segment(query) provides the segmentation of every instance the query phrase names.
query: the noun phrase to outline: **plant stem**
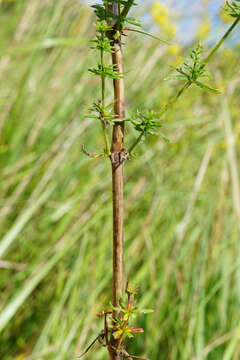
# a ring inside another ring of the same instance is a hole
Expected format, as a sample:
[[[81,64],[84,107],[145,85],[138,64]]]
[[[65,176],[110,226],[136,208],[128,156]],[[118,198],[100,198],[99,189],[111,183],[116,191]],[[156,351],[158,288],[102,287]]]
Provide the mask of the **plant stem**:
[[[107,132],[106,125],[103,118],[104,116],[104,114],[103,113],[101,120],[103,132],[106,150],[107,155],[110,156],[110,146],[108,137]],[[105,76],[103,75],[101,75],[101,83],[102,101],[102,110],[104,113],[105,109]],[[103,69],[104,63],[104,54],[103,50],[101,50],[100,55],[101,61],[101,65]]]
[[[123,293],[123,164],[119,162],[119,158],[112,160],[113,190],[113,213],[114,217],[113,225],[114,247],[114,273],[113,296],[113,302],[114,306],[118,306],[118,296]],[[115,113],[119,118],[125,118],[125,96],[124,81],[121,77],[113,80],[114,84],[114,91]],[[112,140],[112,153],[115,154],[119,157],[124,147],[124,122],[116,122],[113,127]],[[115,44],[114,51],[112,55],[112,61],[118,72],[123,73],[123,67],[122,50],[120,44]]]
[[[112,190],[113,212],[113,305],[118,308],[119,302],[119,296],[123,296],[124,272],[124,238],[123,219],[124,213],[123,190],[123,164],[121,160],[121,155],[124,148],[124,122],[116,122],[113,128],[111,154],[112,176]],[[114,90],[114,107],[115,113],[118,118],[125,118],[125,95],[124,82],[123,78],[118,78],[113,80]],[[123,57],[120,37],[118,40],[113,40],[113,45],[112,62],[118,72],[123,73]],[[122,357],[110,349],[109,353],[112,360],[120,360]],[[110,10],[117,15],[119,11],[118,3],[114,3],[110,5]],[[116,340],[112,337],[110,341],[112,346],[116,346]]]
[[[230,27],[217,44],[206,58],[205,57],[204,63],[208,63],[213,56],[217,51],[223,43],[226,40],[233,30],[237,25],[240,20],[239,18],[237,18]]]
[[[160,116],[161,116],[166,112],[173,106],[174,106],[180,97],[188,87],[190,87],[192,83],[191,81],[187,81],[178,92],[174,98],[168,103],[164,106],[163,110],[160,112]]]
[[[123,9],[121,13],[121,18],[123,19],[127,17],[128,13],[130,10],[134,2],[134,0],[129,0]],[[117,21],[116,25],[115,23],[115,28],[118,29],[119,29],[121,25],[120,22],[121,21]],[[120,6],[119,8],[119,14],[120,12]]]
[[[131,154],[134,149],[140,142],[144,134],[144,132],[141,132],[137,139],[136,140],[131,146],[128,150],[129,155],[131,155]]]
[[[104,110],[105,106],[105,76],[103,75],[101,75],[101,83],[102,99],[102,107]],[[101,52],[101,65],[103,69],[104,63],[104,53],[102,49]]]

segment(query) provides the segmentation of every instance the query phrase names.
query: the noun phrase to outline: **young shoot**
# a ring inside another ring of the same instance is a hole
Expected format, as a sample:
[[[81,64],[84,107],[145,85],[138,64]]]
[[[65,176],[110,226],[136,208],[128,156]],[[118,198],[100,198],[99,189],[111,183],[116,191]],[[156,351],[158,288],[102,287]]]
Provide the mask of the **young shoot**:
[[[125,297],[120,298],[118,307],[113,306],[111,302],[109,308],[105,309],[96,315],[100,318],[104,318],[104,328],[81,355],[77,358],[81,358],[86,355],[93,345],[97,342],[102,346],[108,349],[109,353],[113,352],[117,354],[120,358],[138,359],[143,360],[149,360],[139,356],[133,355],[128,353],[124,346],[124,341],[126,337],[132,339],[136,334],[140,334],[144,332],[143,328],[138,328],[132,327],[131,322],[137,315],[141,314],[148,314],[153,312],[153,310],[145,309],[139,309],[136,305],[136,301],[135,297],[137,294],[137,289],[130,286],[128,281],[125,290]],[[114,338],[116,342],[113,346],[110,338]]]

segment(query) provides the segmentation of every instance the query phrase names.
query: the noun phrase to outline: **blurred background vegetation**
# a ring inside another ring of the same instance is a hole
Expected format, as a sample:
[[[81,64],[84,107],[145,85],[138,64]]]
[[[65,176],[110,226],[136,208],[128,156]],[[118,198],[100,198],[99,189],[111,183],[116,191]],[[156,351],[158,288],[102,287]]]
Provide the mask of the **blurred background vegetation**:
[[[103,324],[95,316],[111,298],[112,253],[111,230],[111,188],[110,165],[107,161],[90,159],[81,154],[81,145],[86,144],[89,151],[95,152],[103,147],[101,129],[97,123],[85,117],[91,104],[98,96],[99,82],[86,71],[96,62],[95,55],[89,48],[89,41],[94,35],[94,19],[89,4],[74,0],[0,0],[0,132],[0,205],[0,358],[4,360],[61,360],[74,359],[97,335]],[[137,325],[145,328],[145,334],[136,336],[136,341],[129,343],[129,352],[144,355],[154,360],[240,359],[240,255],[239,138],[240,49],[233,37],[208,66],[212,75],[211,84],[222,91],[222,95],[211,95],[193,87],[186,92],[179,103],[163,119],[163,132],[171,139],[168,145],[156,138],[138,148],[139,158],[125,165],[125,223],[126,273],[131,282],[140,285],[139,306],[155,309],[154,314],[139,319]],[[145,26],[164,39],[171,39],[172,45],[164,46],[157,41],[133,34],[126,37],[125,61],[128,110],[151,108],[157,111],[175,94],[180,85],[176,82],[163,81],[169,72],[169,65],[177,65],[187,53],[193,38],[202,40],[207,49],[228,27],[228,20],[219,9],[215,17],[210,9],[212,2],[198,0],[195,26],[186,25],[192,16],[186,8],[176,9],[173,2],[146,2],[139,7]],[[97,346],[85,359],[104,360],[107,356],[104,349]],[[127,143],[136,135],[127,130]]]

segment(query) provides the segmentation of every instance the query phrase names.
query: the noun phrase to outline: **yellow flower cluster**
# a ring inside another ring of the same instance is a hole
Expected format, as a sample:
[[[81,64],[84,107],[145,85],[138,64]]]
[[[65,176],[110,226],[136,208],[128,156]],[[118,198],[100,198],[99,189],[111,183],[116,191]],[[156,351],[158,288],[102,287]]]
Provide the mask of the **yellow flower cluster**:
[[[154,20],[169,37],[173,37],[175,35],[176,31],[176,26],[170,22],[169,10],[166,6],[162,4],[158,1],[155,1],[152,6],[151,13]]]

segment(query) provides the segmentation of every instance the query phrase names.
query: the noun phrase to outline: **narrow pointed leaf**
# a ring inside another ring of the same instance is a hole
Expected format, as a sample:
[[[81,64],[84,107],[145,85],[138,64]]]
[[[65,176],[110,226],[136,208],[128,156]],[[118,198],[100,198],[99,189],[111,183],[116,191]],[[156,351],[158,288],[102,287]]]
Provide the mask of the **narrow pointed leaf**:
[[[160,39],[160,38],[152,34],[145,31],[139,29],[129,28],[127,29],[130,31],[136,32],[147,36],[148,36],[161,42],[165,44],[169,44],[168,45],[170,44],[168,41]]]
[[[217,94],[221,94],[221,92],[220,91],[209,86],[197,80],[195,80],[194,83],[201,88],[212,93]]]

